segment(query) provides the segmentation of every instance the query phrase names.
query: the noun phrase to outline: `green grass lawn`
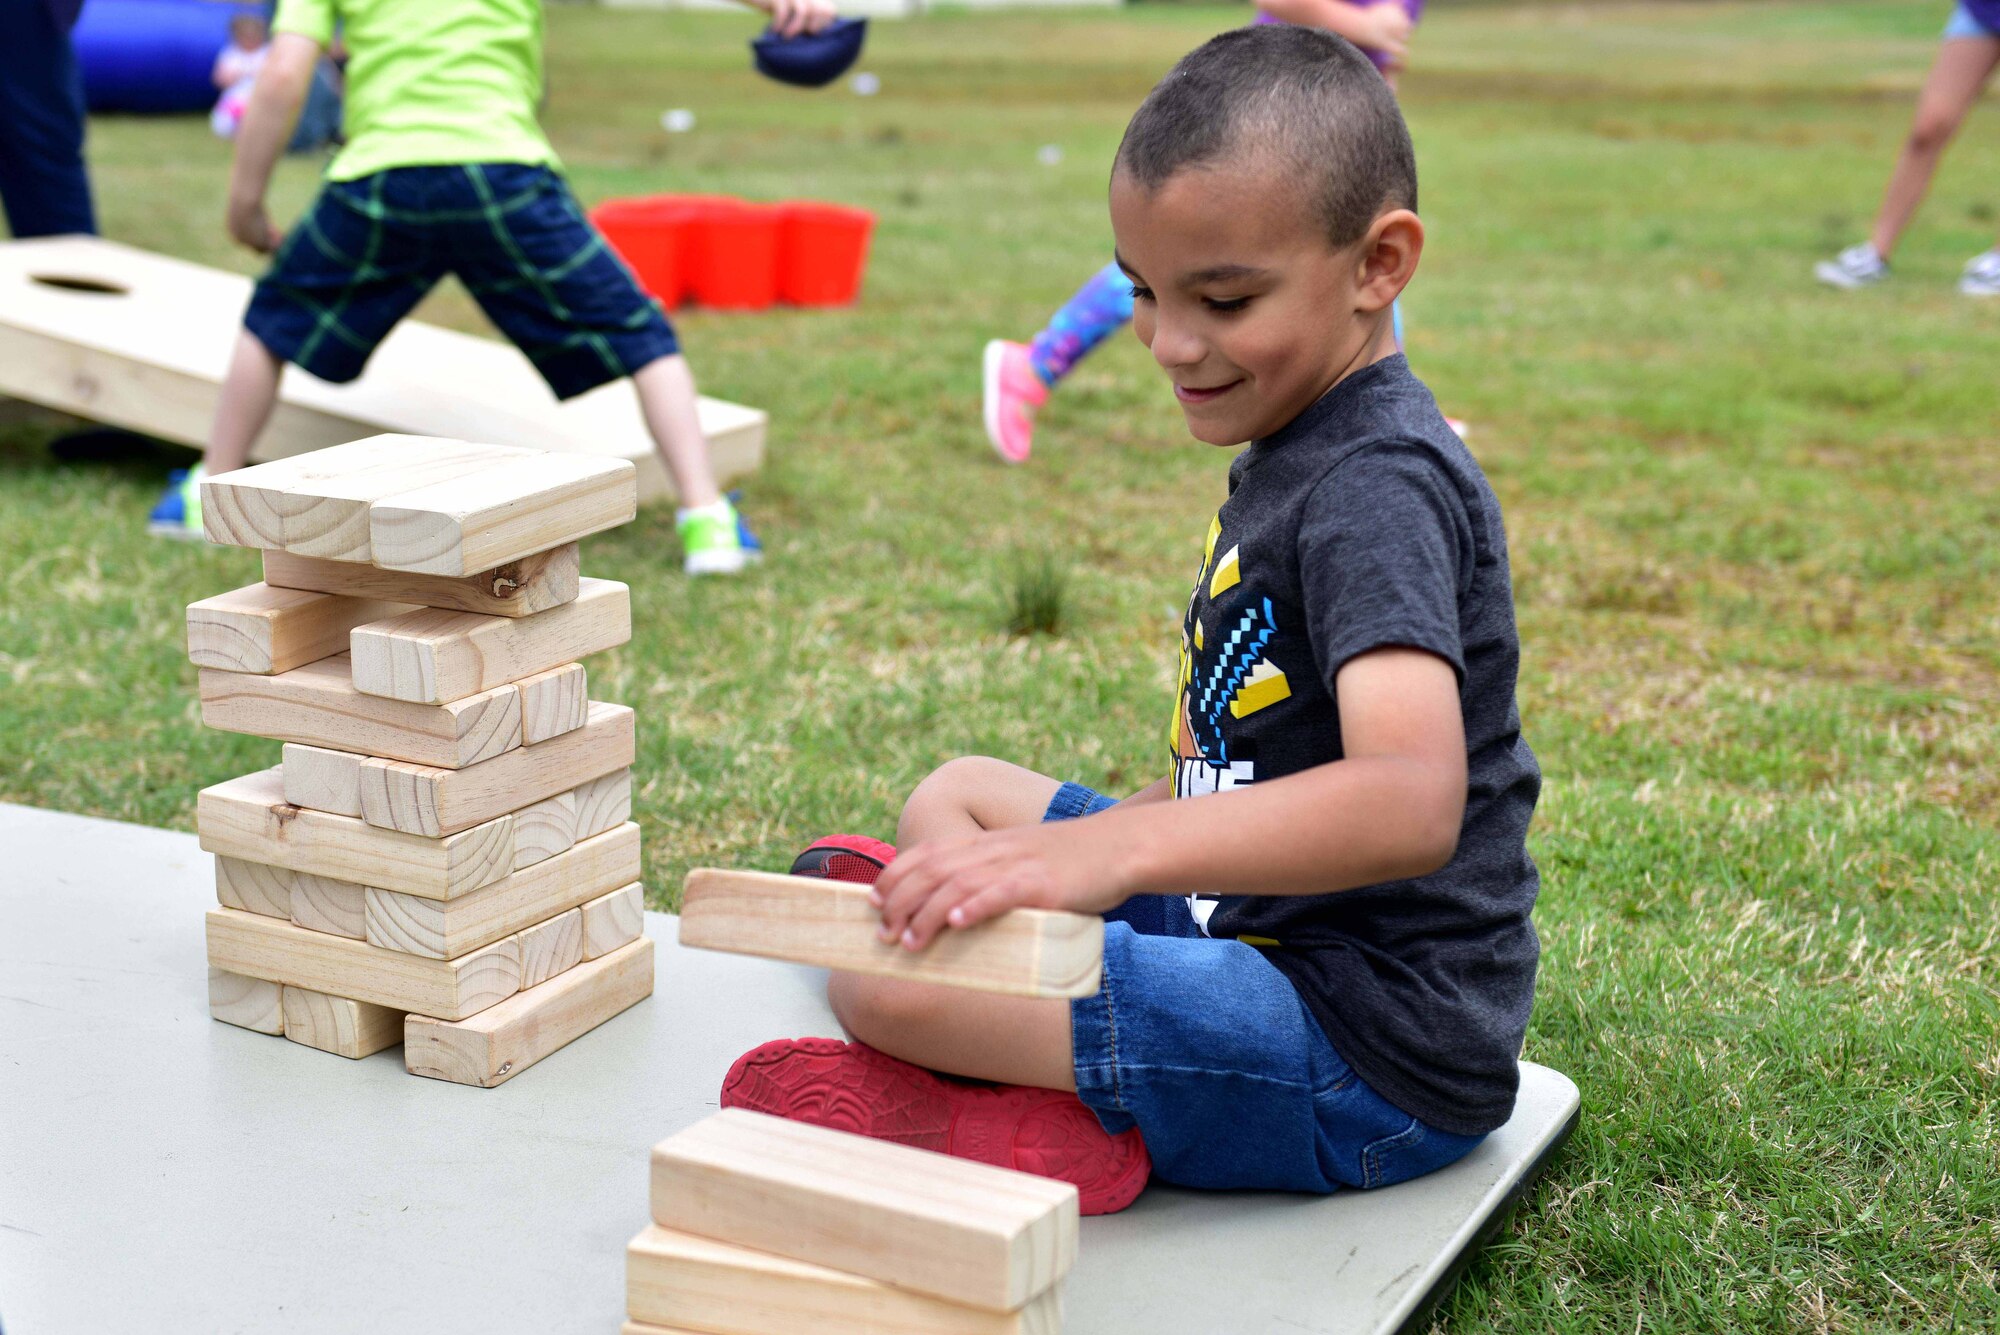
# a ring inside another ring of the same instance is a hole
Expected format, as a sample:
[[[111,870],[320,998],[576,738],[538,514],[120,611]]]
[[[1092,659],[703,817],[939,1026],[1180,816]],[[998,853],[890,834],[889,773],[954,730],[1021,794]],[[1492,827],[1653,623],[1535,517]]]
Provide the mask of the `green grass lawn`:
[[[1413,361],[1472,437],[1510,518],[1523,645],[1522,714],[1549,778],[1535,828],[1545,960],[1527,1055],[1577,1079],[1585,1117],[1572,1145],[1440,1315],[1447,1330],[1988,1330],[2000,1325],[2000,763],[2000,450],[1994,439],[2000,308],[1954,295],[1955,270],[2000,228],[2000,109],[1974,114],[1885,290],[1840,296],[1811,284],[1810,262],[1864,234],[1945,7],[1870,3],[1439,9],[1424,25],[1405,87],[1432,246],[1407,303]],[[984,445],[975,401],[981,341],[1028,331],[1109,253],[1103,179],[1124,118],[1171,59],[1246,11],[1172,7],[1119,14],[960,16],[875,25],[867,58],[882,94],[795,94],[748,73],[747,19],[551,9],[549,127],[585,199],[662,189],[837,198],[880,213],[866,296],[854,311],[687,316],[679,323],[705,390],[771,411],[771,460],[747,494],[772,555],[755,577],[688,585],[665,512],[586,545],[587,568],[634,585],[637,637],[593,664],[593,694],[638,708],[651,903],[666,908],[689,865],[783,866],[799,843],[830,829],[888,833],[908,788],[946,757],[983,751],[1118,791],[1160,774],[1176,621],[1227,461],[1190,440],[1141,347],[1122,339],[1085,364],[1048,411],[1031,467],[1003,470]],[[0,556],[15,573],[0,608],[0,799],[189,829],[196,788],[276,760],[276,744],[201,730],[180,639],[183,603],[257,578],[251,553],[156,543],[142,536],[157,467],[52,464],[55,418],[0,415]],[[90,147],[107,235],[250,272],[219,231],[225,149],[194,119],[98,121]],[[1046,561],[1069,574],[1061,637],[1010,638],[1009,585]],[[309,197],[313,164],[288,164],[273,203],[286,218]],[[435,297],[428,318],[481,328],[462,292]],[[693,134],[662,133],[667,107],[696,111]]]

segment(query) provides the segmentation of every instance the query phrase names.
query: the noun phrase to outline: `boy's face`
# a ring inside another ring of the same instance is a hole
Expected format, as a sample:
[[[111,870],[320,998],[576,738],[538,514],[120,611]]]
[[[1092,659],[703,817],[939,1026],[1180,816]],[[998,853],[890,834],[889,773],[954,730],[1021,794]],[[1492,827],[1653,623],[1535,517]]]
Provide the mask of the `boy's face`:
[[[1119,261],[1135,284],[1134,331],[1170,377],[1191,434],[1208,444],[1233,445],[1270,434],[1291,421],[1345,375],[1394,351],[1383,285],[1371,259],[1382,220],[1359,243],[1334,250],[1304,192],[1273,167],[1251,163],[1186,168],[1151,192],[1121,170],[1112,179],[1110,205]]]

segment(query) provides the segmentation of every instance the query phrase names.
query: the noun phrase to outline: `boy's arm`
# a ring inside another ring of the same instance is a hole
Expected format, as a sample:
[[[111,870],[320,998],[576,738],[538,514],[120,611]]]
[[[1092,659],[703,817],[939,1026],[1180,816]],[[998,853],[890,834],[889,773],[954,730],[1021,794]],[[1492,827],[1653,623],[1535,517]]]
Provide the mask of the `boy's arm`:
[[[828,26],[837,15],[832,0],[738,0],[746,6],[770,14],[772,30],[779,36],[788,38],[804,33],[816,33]]]
[[[261,254],[275,250],[281,235],[272,227],[264,203],[272,171],[292,135],[321,54],[321,44],[308,37],[287,31],[274,34],[266,61],[258,75],[236,139],[226,214],[227,229],[234,240]]]
[[[1406,57],[1408,39],[1414,24],[1398,0],[1382,0],[1369,4],[1351,3],[1347,0],[1257,0],[1256,7],[1260,12],[1288,23],[1330,31],[1367,50],[1381,52],[1401,67]]]
[[[1119,805],[1125,807],[1172,800],[1174,793],[1174,782],[1172,774],[1157,780],[1122,800]]]
[[[874,888],[884,919],[883,937],[920,949],[944,926],[962,927],[1022,905],[1100,913],[1139,893],[1319,894],[1427,874],[1445,865],[1455,853],[1467,792],[1467,760],[1457,676],[1447,661],[1420,649],[1388,648],[1359,655],[1342,667],[1335,680],[1345,759],[1241,789],[1170,803],[1122,804],[1086,820],[995,831],[965,839],[918,845],[898,857]]]

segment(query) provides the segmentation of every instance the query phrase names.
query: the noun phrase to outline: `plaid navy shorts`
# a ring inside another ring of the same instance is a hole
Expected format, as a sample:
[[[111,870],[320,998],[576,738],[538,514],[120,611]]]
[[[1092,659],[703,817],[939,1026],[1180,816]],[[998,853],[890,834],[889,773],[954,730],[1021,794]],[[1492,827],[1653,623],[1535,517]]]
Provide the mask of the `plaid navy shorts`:
[[[348,382],[360,374],[377,345],[446,273],[456,274],[498,329],[527,355],[558,398],[574,397],[678,351],[678,341],[665,316],[582,213],[562,178],[545,166],[486,164],[394,168],[350,181],[328,182],[280,247],[271,269],[257,284],[244,324],[273,354],[329,382]]]

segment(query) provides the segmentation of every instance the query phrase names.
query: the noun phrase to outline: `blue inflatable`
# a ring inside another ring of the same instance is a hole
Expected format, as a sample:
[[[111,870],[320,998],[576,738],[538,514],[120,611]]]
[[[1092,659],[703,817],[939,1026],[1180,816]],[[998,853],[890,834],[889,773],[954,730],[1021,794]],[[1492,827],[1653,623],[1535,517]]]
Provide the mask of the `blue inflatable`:
[[[91,111],[168,112],[206,111],[219,95],[211,80],[215,59],[228,43],[230,20],[238,14],[264,15],[266,5],[225,0],[86,0],[72,37]]]

